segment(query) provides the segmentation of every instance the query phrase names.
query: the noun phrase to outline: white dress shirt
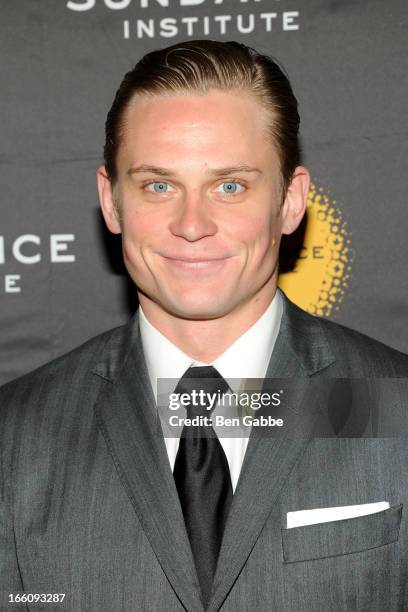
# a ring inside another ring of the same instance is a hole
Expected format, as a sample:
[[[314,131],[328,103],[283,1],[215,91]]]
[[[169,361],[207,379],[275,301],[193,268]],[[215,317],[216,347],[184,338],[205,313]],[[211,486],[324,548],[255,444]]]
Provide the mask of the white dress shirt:
[[[259,319],[225,351],[210,364],[197,361],[187,355],[171,342],[148,321],[141,307],[139,307],[139,319],[141,338],[149,376],[154,394],[157,402],[157,379],[172,378],[179,380],[189,367],[211,365],[215,368],[227,382],[233,392],[237,392],[240,380],[248,378],[264,378],[272,353],[279,330],[283,308],[283,301],[278,289],[271,303]],[[248,437],[238,437],[230,438],[220,437],[220,442],[225,452],[229,467],[233,491],[235,491],[248,443]],[[173,470],[180,439],[176,437],[169,438],[165,437],[165,442],[171,468]]]

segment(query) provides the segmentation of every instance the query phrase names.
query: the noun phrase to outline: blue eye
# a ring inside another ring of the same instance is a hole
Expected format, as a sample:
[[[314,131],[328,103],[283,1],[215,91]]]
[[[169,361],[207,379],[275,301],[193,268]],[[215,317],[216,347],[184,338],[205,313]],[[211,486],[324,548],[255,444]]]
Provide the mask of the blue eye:
[[[168,184],[165,182],[155,182],[153,183],[152,183],[154,191],[158,193],[163,192],[167,192],[168,188]]]
[[[219,185],[219,187],[224,194],[229,194],[234,195],[241,192],[244,188],[241,184],[235,181],[225,181]]]

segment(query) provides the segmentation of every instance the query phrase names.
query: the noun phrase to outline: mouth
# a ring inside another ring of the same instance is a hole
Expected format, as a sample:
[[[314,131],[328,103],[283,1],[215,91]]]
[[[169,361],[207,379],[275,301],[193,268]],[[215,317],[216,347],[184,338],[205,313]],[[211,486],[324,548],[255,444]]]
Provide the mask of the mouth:
[[[232,256],[220,257],[215,257],[211,258],[207,257],[172,257],[161,255],[165,262],[175,269],[189,271],[204,271],[215,272],[221,269]]]

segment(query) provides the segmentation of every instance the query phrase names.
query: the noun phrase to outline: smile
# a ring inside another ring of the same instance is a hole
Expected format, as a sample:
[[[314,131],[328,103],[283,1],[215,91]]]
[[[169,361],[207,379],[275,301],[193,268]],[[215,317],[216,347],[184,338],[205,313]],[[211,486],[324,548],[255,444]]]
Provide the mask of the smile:
[[[170,265],[171,267],[181,271],[193,271],[197,272],[200,271],[217,272],[222,268],[230,257],[216,258],[209,259],[201,258],[177,258],[162,256],[166,263]]]

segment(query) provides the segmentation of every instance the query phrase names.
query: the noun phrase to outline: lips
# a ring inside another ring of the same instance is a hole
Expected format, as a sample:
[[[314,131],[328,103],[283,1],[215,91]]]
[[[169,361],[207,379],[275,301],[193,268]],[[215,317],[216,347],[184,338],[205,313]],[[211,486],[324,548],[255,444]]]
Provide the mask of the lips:
[[[188,263],[193,263],[208,262],[225,260],[228,257],[211,257],[213,258],[205,257],[192,257],[174,256],[176,257],[162,256],[167,259],[175,261],[182,261]]]
[[[173,267],[181,270],[208,271],[216,271],[222,267],[231,256],[219,257],[213,257],[209,258],[208,256],[197,257],[185,256],[168,256],[162,255],[164,260]]]

